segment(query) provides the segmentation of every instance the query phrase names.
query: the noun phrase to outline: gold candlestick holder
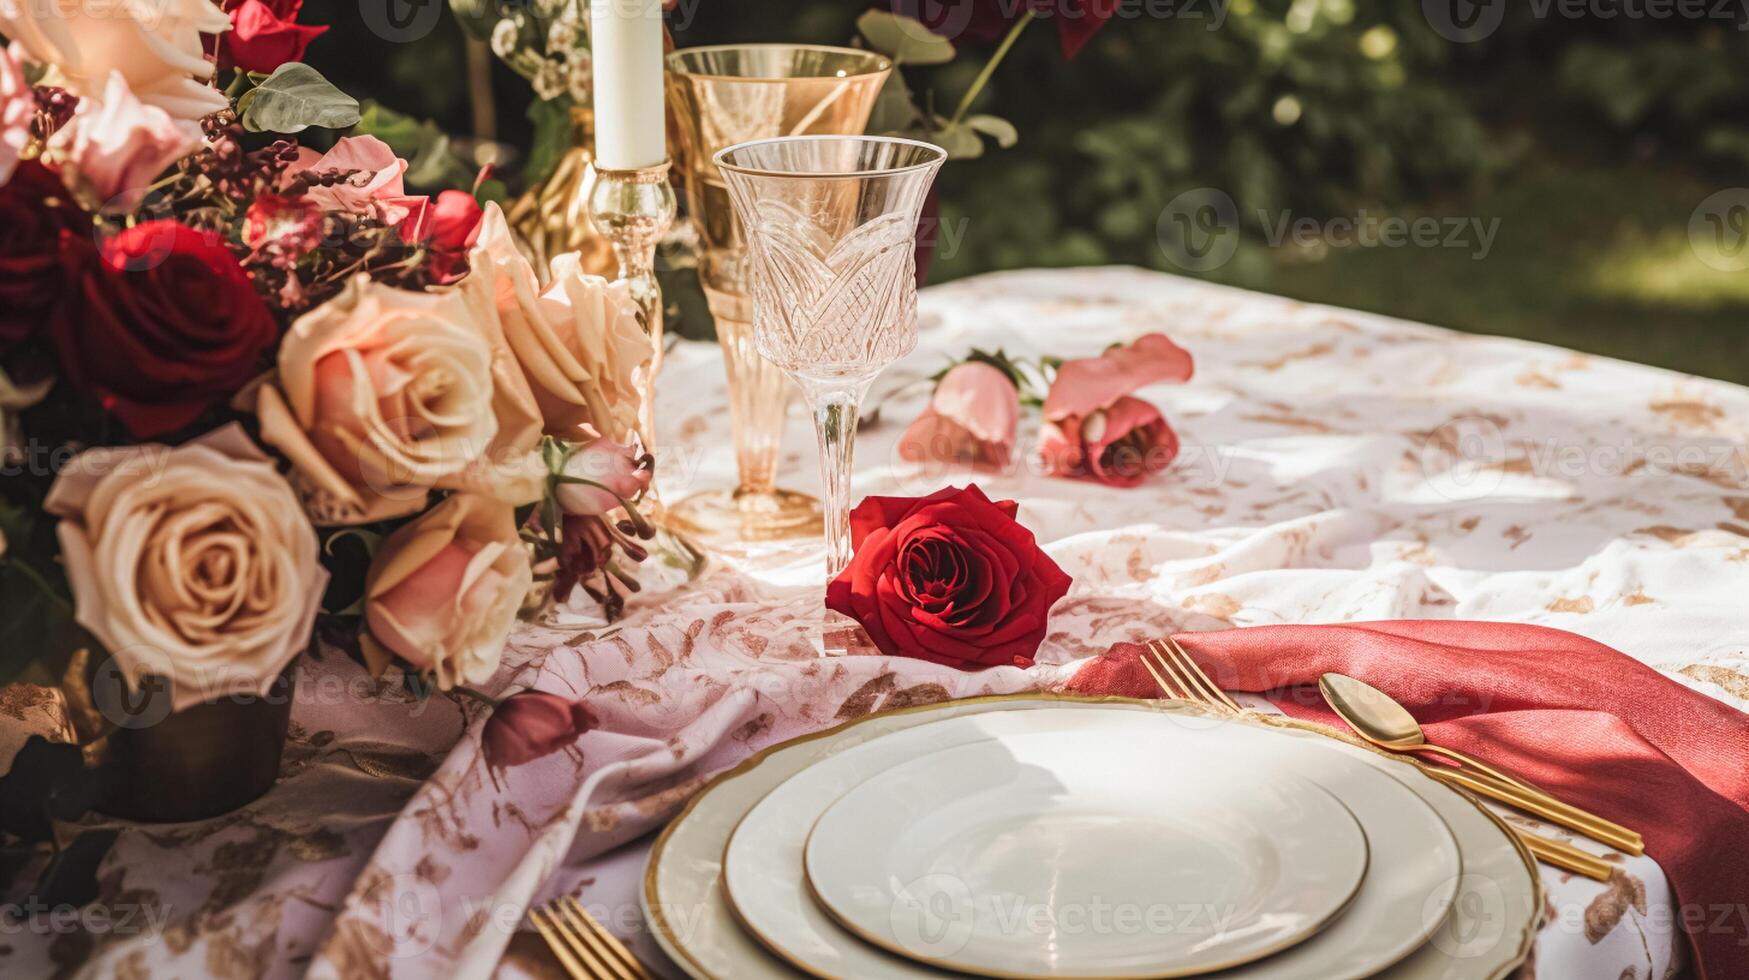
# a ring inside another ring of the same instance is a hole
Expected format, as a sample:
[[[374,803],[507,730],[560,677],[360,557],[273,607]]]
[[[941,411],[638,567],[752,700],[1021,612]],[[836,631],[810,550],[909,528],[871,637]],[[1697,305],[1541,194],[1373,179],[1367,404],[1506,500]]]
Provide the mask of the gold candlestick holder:
[[[661,289],[654,270],[656,247],[676,219],[677,199],[669,179],[670,162],[666,160],[655,166],[633,169],[598,169],[588,204],[592,225],[609,241],[619,263],[618,277],[627,283],[630,294],[639,307],[654,352],[644,380],[639,413],[639,436],[645,451],[655,453],[655,383],[661,369],[664,343],[664,315]],[[653,484],[650,497],[656,500]]]

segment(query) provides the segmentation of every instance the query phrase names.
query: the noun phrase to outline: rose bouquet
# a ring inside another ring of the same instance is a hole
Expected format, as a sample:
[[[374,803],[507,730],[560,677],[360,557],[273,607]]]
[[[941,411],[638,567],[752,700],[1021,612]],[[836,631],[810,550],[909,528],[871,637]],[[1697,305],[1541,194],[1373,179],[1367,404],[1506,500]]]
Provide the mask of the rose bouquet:
[[[130,692],[158,690],[175,713],[270,691],[317,636],[421,694],[486,682],[517,616],[580,590],[617,615],[654,531],[637,511],[654,466],[637,425],[652,348],[625,285],[582,273],[574,254],[557,256],[543,277],[524,259],[497,204],[456,189],[428,198],[405,187],[406,161],[368,134],[299,142],[295,133],[346,129],[359,121],[358,105],[297,59],[325,28],[298,24],[297,0],[169,0],[142,7],[0,4],[0,164],[0,684],[22,679],[86,693],[108,670]],[[1,786],[0,832],[26,837],[49,801],[81,798],[79,791]],[[118,731],[113,710],[73,711],[77,739],[89,749]],[[33,745],[8,780],[58,751]]]

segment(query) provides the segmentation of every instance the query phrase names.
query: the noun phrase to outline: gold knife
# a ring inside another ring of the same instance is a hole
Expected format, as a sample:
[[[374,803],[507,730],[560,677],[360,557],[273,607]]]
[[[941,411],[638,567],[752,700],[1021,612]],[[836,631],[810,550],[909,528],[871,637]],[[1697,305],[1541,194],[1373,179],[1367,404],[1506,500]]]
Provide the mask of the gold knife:
[[[1595,816],[1567,805],[1528,793],[1519,788],[1461,770],[1444,767],[1423,767],[1439,778],[1548,821],[1586,835],[1634,856],[1644,854],[1643,841],[1639,835]]]

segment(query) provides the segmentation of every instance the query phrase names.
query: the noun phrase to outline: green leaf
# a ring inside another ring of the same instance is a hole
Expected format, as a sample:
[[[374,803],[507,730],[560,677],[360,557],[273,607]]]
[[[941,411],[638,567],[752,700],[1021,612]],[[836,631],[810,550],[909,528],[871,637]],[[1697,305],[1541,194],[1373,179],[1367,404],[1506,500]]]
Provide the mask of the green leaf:
[[[956,52],[952,43],[914,18],[876,9],[865,12],[856,22],[857,29],[875,50],[887,55],[897,64],[920,65],[942,64],[953,60]]]
[[[297,133],[311,126],[340,129],[352,126],[360,120],[359,104],[325,79],[314,69],[300,62],[287,62],[240,98],[238,108],[242,123],[250,132]]]
[[[963,122],[974,130],[995,139],[999,147],[1006,149],[1015,145],[1019,138],[1017,130],[1013,124],[1002,118],[986,114],[975,114],[967,117]]]
[[[0,501],[0,536],[6,542],[0,556],[0,686],[20,678],[28,669],[37,666],[36,675],[58,676],[71,652],[86,638],[73,620],[74,608],[66,581],[57,560],[58,548],[50,521],[34,517],[39,512],[29,503],[18,505]]]
[[[960,123],[943,123],[941,128],[929,134],[926,138],[944,148],[950,159],[976,159],[984,153],[984,144],[977,131],[965,122]]]
[[[924,122],[924,115],[917,105],[913,95],[902,75],[896,71],[891,73],[876,98],[867,128],[869,132],[890,135],[911,135],[919,131]]]
[[[524,172],[525,186],[531,187],[545,180],[554,170],[563,156],[573,145],[573,125],[570,113],[572,102],[567,96],[551,100],[535,100],[529,105],[527,116],[534,126],[534,134]]]
[[[432,120],[420,120],[372,101],[366,101],[351,135],[372,135],[383,141],[400,157],[410,162],[404,177],[408,184],[424,190],[458,189],[471,191],[477,171],[452,150],[449,137]]]

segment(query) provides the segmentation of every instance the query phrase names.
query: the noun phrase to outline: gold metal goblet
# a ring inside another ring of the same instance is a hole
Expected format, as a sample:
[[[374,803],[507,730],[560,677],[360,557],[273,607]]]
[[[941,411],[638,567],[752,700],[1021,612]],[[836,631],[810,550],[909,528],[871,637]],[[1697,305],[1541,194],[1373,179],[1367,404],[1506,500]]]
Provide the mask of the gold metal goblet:
[[[893,67],[888,59],[870,51],[813,45],[756,44],[686,48],[667,55],[667,91],[680,130],[687,209],[701,239],[700,276],[724,354],[739,476],[737,487],[700,492],[668,506],[668,519],[717,551],[756,550],[764,543],[817,538],[822,529],[820,504],[812,496],[776,487],[776,478],[786,412],[793,390],[787,376],[760,354],[754,343],[746,235],[712,156],[729,145],[767,138],[802,135],[859,135],[865,130],[875,99]]]

